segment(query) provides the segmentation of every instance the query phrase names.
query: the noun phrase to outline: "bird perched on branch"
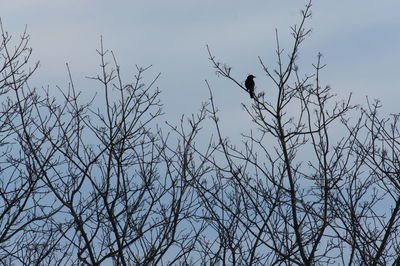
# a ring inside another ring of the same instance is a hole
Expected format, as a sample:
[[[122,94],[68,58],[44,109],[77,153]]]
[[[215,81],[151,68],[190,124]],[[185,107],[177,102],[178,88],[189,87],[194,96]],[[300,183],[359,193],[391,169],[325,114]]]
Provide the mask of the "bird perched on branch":
[[[245,82],[245,86],[250,95],[250,98],[254,98],[254,93],[255,83],[253,79],[256,77],[250,74],[247,78]]]

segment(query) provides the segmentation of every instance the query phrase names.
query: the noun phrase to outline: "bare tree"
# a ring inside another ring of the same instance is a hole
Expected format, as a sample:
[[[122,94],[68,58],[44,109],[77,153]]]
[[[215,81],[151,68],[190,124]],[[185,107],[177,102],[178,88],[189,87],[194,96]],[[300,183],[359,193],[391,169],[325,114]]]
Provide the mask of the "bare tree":
[[[37,62],[30,68],[28,63],[33,50],[28,47],[29,36],[25,30],[15,45],[11,35],[5,31],[0,20],[1,37],[0,52],[1,56],[0,61],[0,93],[2,97],[2,102],[0,114],[1,149],[0,164],[0,260],[7,265],[11,265],[13,261],[23,260],[28,264],[33,265],[43,260],[48,255],[45,245],[52,236],[46,223],[58,210],[47,197],[48,190],[42,183],[44,164],[36,164],[32,151],[45,145],[40,139],[34,144],[31,136],[35,133],[30,126],[34,119],[32,113],[35,104],[38,100],[35,96],[34,92],[25,90],[29,78],[39,66]],[[51,150],[46,155],[45,161],[51,157]]]
[[[350,105],[350,96],[343,101],[337,100],[330,87],[321,85],[320,72],[324,68],[320,53],[314,66],[315,74],[302,75],[298,66],[299,46],[311,32],[304,24],[311,15],[311,1],[303,11],[300,24],[292,27],[293,44],[288,54],[282,48],[277,34],[277,68],[271,70],[260,57],[259,64],[275,86],[276,93],[272,93],[273,88],[268,88],[269,95],[276,95],[276,98],[267,97],[264,92],[259,93],[252,102],[252,106],[242,105],[259,130],[244,136],[244,149],[239,148],[224,138],[219,125],[218,115],[211,93],[211,113],[219,138],[214,148],[225,157],[225,163],[217,160],[212,162],[216,173],[211,188],[199,186],[199,190],[214,231],[207,241],[213,245],[204,244],[202,251],[205,263],[220,261],[224,264],[264,265],[268,264],[299,265],[308,265],[332,263],[355,264],[386,264],[397,259],[397,237],[398,197],[393,194],[394,177],[383,183],[378,182],[387,171],[395,167],[386,165],[381,171],[380,176],[375,173],[384,160],[376,154],[386,154],[387,150],[358,138],[369,136],[375,142],[378,134],[386,134],[379,139],[393,142],[397,138],[395,121],[390,132],[381,132],[384,122],[370,118],[369,133],[360,133],[362,118],[354,129],[346,119],[354,107]],[[232,67],[217,61],[207,46],[212,64],[218,74],[234,82],[239,88],[246,90],[242,83],[233,77]],[[390,197],[394,201],[391,212],[378,211],[378,207]],[[369,174],[364,168],[370,168]]]
[[[61,243],[64,247],[58,256],[60,263],[75,263],[79,261],[89,265],[98,265],[111,260],[114,265],[150,265],[157,264],[161,261],[178,261],[184,259],[196,241],[201,225],[195,227],[191,222],[192,213],[200,206],[193,197],[193,192],[186,182],[187,155],[183,151],[177,155],[169,155],[170,149],[155,121],[162,113],[159,98],[159,90],[153,88],[159,74],[146,85],[142,83],[143,73],[149,69],[137,67],[137,73],[132,83],[124,84],[120,74],[120,68],[113,54],[110,55],[115,67],[110,70],[106,61],[108,52],[102,46],[98,52],[101,60],[101,74],[91,78],[100,84],[103,90],[99,92],[103,101],[93,100],[87,104],[79,104],[79,94],[76,90],[72,78],[67,92],[63,92],[64,100],[62,105],[54,105],[47,101],[37,108],[35,128],[54,152],[53,156],[58,162],[46,171],[44,182],[56,200],[60,210],[59,215],[51,221],[58,234],[63,237]],[[39,154],[38,163],[44,158],[43,151],[35,151]]]
[[[340,233],[337,242],[343,246],[347,245],[352,250],[348,259],[349,264],[388,265],[398,265],[400,260],[399,253],[399,210],[400,206],[399,193],[399,171],[398,166],[399,150],[398,139],[399,135],[398,114],[394,114],[384,118],[380,118],[379,111],[381,107],[379,101],[368,102],[367,107],[361,109],[361,115],[355,122],[343,121],[348,127],[348,132],[350,133],[348,149],[346,156],[352,163],[343,176],[343,182],[339,183],[333,204],[338,218],[336,227]]]
[[[123,84],[119,66],[113,54],[101,48],[98,52],[101,60],[100,74],[92,78],[101,85],[97,98],[81,103],[81,95],[76,89],[69,71],[70,83],[67,90],[59,89],[63,99],[55,99],[48,90],[38,91],[29,87],[27,81],[32,71],[26,74],[19,65],[23,56],[25,65],[32,50],[27,47],[28,37],[24,34],[19,47],[11,54],[7,47],[9,37],[3,31],[4,66],[2,70],[4,93],[14,93],[3,105],[2,120],[3,161],[1,186],[2,260],[9,264],[18,262],[25,265],[61,264],[66,265],[81,263],[89,265],[98,265],[111,262],[115,265],[149,265],[189,261],[188,257],[203,227],[202,222],[193,221],[194,214],[200,205],[188,180],[190,153],[185,147],[190,143],[178,143],[177,148],[168,146],[168,135],[164,137],[155,120],[162,114],[158,88],[153,88],[159,74],[145,86],[142,75],[150,68],[138,67],[133,83]],[[114,67],[109,69],[108,59],[112,60]],[[191,134],[195,136],[197,129],[193,128]]]

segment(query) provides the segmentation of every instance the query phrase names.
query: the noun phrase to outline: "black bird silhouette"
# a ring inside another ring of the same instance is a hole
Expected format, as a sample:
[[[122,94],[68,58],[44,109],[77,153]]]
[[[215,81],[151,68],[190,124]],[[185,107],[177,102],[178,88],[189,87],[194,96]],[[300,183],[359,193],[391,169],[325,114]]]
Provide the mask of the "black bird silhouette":
[[[254,98],[254,93],[255,83],[253,79],[254,78],[256,77],[250,74],[247,78],[245,82],[245,86],[250,95],[250,98]]]

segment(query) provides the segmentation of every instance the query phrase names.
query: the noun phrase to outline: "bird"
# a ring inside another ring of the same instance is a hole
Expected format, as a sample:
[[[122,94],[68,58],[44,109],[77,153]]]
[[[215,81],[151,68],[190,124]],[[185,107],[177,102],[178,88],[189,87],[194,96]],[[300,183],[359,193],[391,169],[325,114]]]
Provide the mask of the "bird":
[[[254,93],[255,83],[253,79],[256,77],[251,74],[249,74],[245,82],[245,86],[250,95],[250,98],[254,98]]]

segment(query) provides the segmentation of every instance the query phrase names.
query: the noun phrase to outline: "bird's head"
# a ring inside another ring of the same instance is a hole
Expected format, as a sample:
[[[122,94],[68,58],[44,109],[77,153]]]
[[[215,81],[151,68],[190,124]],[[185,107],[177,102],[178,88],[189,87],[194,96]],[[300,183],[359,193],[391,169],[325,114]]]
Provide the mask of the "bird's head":
[[[255,76],[251,74],[246,78],[252,79],[256,77]]]

